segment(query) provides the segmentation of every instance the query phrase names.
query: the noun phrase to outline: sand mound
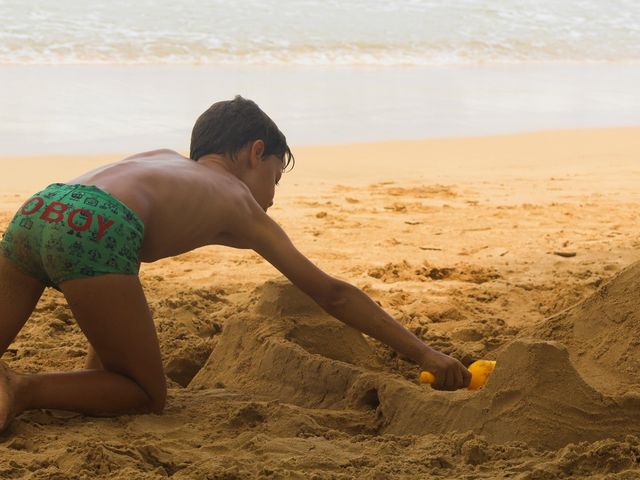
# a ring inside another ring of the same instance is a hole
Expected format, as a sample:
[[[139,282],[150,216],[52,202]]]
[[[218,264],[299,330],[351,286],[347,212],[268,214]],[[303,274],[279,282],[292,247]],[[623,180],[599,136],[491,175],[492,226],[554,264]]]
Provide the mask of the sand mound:
[[[210,358],[191,383],[190,388],[223,386],[268,399],[305,407],[371,411],[371,427],[379,433],[418,434],[473,431],[492,442],[522,441],[536,448],[558,448],[573,442],[617,438],[640,433],[640,396],[606,397],[583,380],[570,361],[567,350],[558,343],[545,341],[519,340],[506,347],[498,357],[498,367],[482,391],[437,392],[380,370],[380,364],[368,342],[360,333],[331,318],[316,306],[310,299],[286,282],[267,282],[253,293],[251,314],[239,316],[227,323]]]
[[[618,395],[630,392],[640,393],[640,304],[640,261],[626,268],[587,299],[551,317],[525,334],[539,338],[559,341],[567,347],[572,362],[583,375],[586,381],[604,393]]]
[[[283,399],[288,402],[307,407],[337,408],[346,406],[344,394],[350,386],[366,369],[379,367],[380,363],[367,342],[361,334],[324,313],[313,301],[287,282],[271,281],[256,289],[251,300],[251,312],[228,320],[216,347],[206,363],[190,384],[190,387],[222,385],[274,399]]]

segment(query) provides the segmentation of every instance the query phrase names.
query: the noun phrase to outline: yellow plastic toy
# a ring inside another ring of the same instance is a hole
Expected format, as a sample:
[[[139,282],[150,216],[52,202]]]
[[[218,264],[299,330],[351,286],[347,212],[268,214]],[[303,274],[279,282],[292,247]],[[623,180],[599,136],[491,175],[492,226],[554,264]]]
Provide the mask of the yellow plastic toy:
[[[471,380],[468,387],[469,390],[476,390],[483,387],[488,377],[495,368],[496,362],[489,360],[477,360],[471,364],[468,368],[471,374]],[[435,381],[435,377],[431,372],[425,371],[420,372],[420,383],[433,384]]]

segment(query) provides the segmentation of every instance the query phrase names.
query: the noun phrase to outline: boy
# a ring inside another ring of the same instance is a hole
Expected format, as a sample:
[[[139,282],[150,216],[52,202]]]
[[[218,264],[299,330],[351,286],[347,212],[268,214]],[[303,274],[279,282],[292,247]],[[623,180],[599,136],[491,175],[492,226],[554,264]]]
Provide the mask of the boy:
[[[382,310],[362,291],[321,271],[295,248],[283,230],[265,213],[273,203],[275,185],[293,158],[285,138],[276,125],[254,102],[238,96],[232,101],[217,102],[199,117],[192,131],[190,159],[169,150],[146,152],[97,169],[65,183],[53,184],[27,201],[16,214],[0,242],[0,353],[4,353],[29,317],[46,286],[61,290],[90,345],[85,371],[24,375],[13,372],[0,360],[0,431],[5,430],[13,417],[28,409],[51,408],[94,414],[162,412],[167,394],[156,330],[138,276],[140,262],[151,262],[207,245],[217,244],[256,251],[335,318],[381,341],[436,375],[435,389],[453,390],[467,386],[471,375],[458,361],[427,346]]]

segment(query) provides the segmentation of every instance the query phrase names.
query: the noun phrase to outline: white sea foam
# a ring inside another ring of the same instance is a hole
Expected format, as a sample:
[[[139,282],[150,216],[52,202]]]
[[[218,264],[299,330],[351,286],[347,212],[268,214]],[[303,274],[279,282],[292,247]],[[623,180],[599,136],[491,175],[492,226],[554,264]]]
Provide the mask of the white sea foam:
[[[0,64],[205,64],[240,65],[453,65],[535,62],[640,62],[640,3],[636,0],[359,0],[233,0],[140,0],[133,2],[126,0],[0,0]]]

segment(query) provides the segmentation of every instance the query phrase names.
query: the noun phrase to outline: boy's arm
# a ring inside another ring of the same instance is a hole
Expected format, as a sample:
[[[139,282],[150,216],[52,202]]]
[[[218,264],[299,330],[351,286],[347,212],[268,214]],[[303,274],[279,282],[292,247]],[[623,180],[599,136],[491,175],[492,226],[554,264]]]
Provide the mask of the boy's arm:
[[[436,379],[435,389],[453,390],[467,386],[470,379],[469,371],[458,361],[429,347],[383,310],[361,290],[346,282],[333,278],[322,271],[297,250],[281,227],[256,205],[247,223],[240,221],[238,226],[242,231],[237,233],[247,240],[248,245],[280,271],[295,285],[317,302],[325,311],[346,324],[386,344],[403,355],[415,361],[420,367],[433,373]]]

